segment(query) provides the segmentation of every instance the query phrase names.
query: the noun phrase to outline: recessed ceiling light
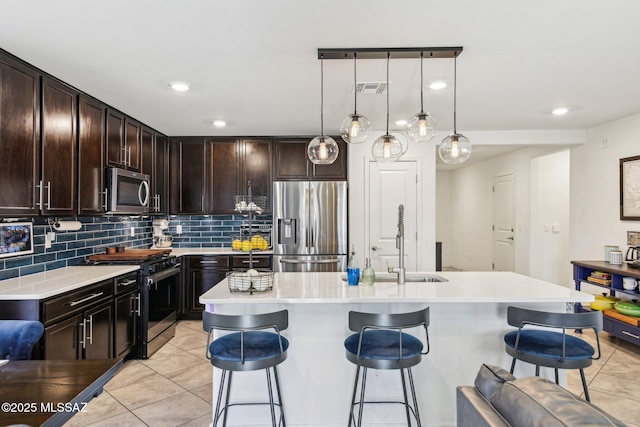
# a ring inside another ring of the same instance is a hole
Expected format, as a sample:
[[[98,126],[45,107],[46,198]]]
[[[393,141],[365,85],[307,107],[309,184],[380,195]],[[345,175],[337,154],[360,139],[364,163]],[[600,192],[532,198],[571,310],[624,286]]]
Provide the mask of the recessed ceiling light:
[[[433,90],[439,90],[443,89],[448,86],[447,85],[446,82],[438,81],[434,82],[433,81],[430,85],[429,83],[429,88]]]
[[[568,108],[564,107],[557,107],[559,108],[555,108],[552,112],[553,115],[563,115],[567,113],[569,111]]]
[[[174,90],[183,92],[186,91],[188,91],[190,89],[190,85],[188,83],[182,82],[172,82],[168,85]]]
[[[214,126],[219,127],[223,127],[227,125],[226,121],[220,120],[214,120],[213,123]]]
[[[408,122],[407,120],[399,120],[395,121],[395,124],[399,126],[405,126],[409,123]]]

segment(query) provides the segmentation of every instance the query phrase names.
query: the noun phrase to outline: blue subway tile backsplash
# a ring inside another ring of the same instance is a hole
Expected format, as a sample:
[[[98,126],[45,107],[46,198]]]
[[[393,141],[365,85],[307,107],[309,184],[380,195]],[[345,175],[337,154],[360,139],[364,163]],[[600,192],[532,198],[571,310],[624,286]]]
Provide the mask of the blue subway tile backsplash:
[[[99,217],[61,218],[59,220],[74,220],[83,223],[79,231],[54,231],[49,224],[50,218],[34,218],[34,253],[29,255],[0,259],[0,280],[32,274],[80,264],[90,255],[104,252],[108,246],[123,245],[129,248],[149,248],[152,244],[152,217],[105,216]],[[172,236],[174,248],[230,247],[233,237],[240,234],[242,228],[248,226],[247,216],[235,215],[217,215],[169,216],[169,229],[164,232]],[[253,228],[269,233],[272,221],[272,215],[259,215],[251,219]],[[45,249],[45,234],[52,231],[56,236],[50,247]],[[182,234],[177,233],[178,224],[182,227]],[[134,236],[130,235],[133,226]]]

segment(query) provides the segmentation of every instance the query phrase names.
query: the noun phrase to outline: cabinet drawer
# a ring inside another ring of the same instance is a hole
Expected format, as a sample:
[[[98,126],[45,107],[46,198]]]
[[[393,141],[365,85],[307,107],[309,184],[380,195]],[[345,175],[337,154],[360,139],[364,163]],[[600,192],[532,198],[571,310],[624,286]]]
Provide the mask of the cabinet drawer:
[[[203,268],[228,268],[229,264],[229,256],[191,256],[189,260],[189,266],[192,268],[202,269]]]
[[[257,256],[252,256],[253,264],[253,268],[268,269],[271,267],[271,256],[267,255],[261,255]],[[243,256],[232,256],[232,267],[235,269],[249,269],[249,256]]]
[[[114,294],[120,294],[131,291],[137,289],[138,285],[138,273],[137,272],[129,274],[122,276],[120,276],[114,279]]]
[[[627,324],[622,322],[612,321],[613,330],[613,334],[625,340],[640,346],[640,328]]]
[[[49,324],[56,320],[81,311],[87,307],[104,300],[113,296],[113,280],[111,279],[91,285],[82,288],[60,296],[58,296],[42,302],[42,317],[45,324]]]

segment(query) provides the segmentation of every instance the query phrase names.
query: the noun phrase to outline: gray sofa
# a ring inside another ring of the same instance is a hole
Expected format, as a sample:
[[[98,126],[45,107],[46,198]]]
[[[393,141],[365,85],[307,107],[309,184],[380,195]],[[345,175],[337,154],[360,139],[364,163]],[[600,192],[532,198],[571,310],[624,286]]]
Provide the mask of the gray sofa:
[[[554,383],[540,377],[515,378],[507,371],[499,367],[488,365],[482,365],[475,380],[475,386],[461,386],[457,388],[457,426],[463,427],[506,426],[522,427],[589,426],[626,426],[621,422],[596,406],[562,388]]]

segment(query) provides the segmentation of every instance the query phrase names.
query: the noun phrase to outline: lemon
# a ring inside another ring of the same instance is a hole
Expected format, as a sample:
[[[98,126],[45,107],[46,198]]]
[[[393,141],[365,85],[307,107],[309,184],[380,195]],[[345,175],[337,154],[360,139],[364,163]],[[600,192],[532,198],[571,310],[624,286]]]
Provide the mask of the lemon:
[[[249,240],[245,240],[243,241],[242,242],[242,250],[246,252],[248,252],[252,249],[251,245],[251,241]]]
[[[255,235],[251,237],[251,248],[253,249],[257,249],[260,247],[260,243],[263,238],[259,235]]]
[[[264,238],[260,237],[259,248],[261,250],[267,250],[268,248],[268,243]]]
[[[242,250],[242,241],[239,239],[234,239],[232,242],[232,249],[235,250]]]

